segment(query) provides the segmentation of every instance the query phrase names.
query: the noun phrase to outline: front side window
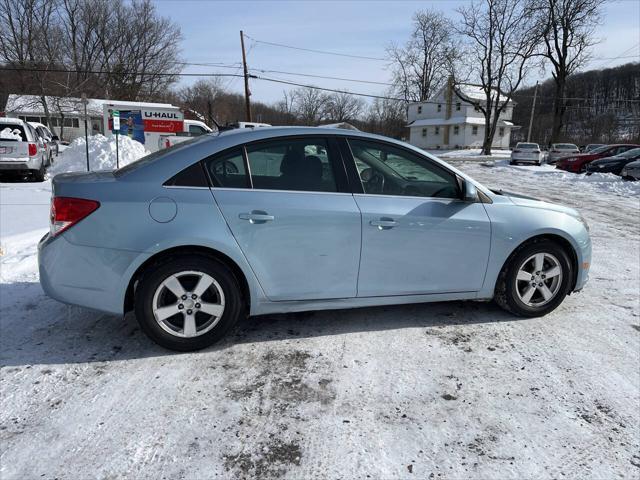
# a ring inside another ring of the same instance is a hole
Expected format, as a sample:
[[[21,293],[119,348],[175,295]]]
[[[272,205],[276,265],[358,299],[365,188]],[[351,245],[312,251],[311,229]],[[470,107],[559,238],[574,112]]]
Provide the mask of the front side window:
[[[387,144],[357,139],[349,139],[349,145],[354,158],[364,193],[371,194],[448,198],[458,198],[459,194],[457,181],[454,175],[433,162],[409,151]]]
[[[254,189],[300,191],[334,192],[338,190],[332,166],[333,160],[326,140],[321,138],[296,138],[294,139],[280,139],[247,146],[246,148],[252,183]]]

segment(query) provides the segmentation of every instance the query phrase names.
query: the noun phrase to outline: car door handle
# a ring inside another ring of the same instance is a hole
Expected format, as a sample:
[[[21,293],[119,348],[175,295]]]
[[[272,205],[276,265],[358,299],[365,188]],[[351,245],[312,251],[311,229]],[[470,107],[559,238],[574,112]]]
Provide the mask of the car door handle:
[[[370,225],[378,227],[381,230],[389,229],[392,228],[398,224],[396,221],[391,218],[385,217],[383,217],[377,220],[372,220],[370,221]]]
[[[243,220],[247,220],[253,224],[262,224],[275,219],[274,215],[270,215],[266,212],[257,210],[255,210],[249,213],[243,213],[239,214],[239,218]]]

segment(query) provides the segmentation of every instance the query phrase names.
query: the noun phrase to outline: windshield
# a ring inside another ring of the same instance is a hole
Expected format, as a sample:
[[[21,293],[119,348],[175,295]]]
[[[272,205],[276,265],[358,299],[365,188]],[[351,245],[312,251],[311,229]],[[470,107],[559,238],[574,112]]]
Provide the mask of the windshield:
[[[635,148],[622,153],[620,153],[616,156],[627,158],[634,158],[638,156],[640,156],[640,148]]]
[[[525,149],[539,149],[539,147],[537,144],[531,143],[520,143],[516,145],[516,148]]]
[[[610,148],[608,145],[603,145],[603,146],[590,150],[589,154],[597,154],[602,153],[606,151]]]

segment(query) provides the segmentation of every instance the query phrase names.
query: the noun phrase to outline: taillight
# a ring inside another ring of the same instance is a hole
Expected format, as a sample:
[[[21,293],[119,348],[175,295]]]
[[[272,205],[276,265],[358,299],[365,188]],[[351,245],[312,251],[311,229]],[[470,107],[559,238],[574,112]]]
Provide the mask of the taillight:
[[[29,143],[28,146],[28,154],[29,156],[33,156],[37,155],[37,145],[34,143]]]
[[[100,207],[100,203],[96,201],[84,199],[67,197],[54,197],[51,202],[50,227],[50,232],[52,236],[56,236],[77,223]]]

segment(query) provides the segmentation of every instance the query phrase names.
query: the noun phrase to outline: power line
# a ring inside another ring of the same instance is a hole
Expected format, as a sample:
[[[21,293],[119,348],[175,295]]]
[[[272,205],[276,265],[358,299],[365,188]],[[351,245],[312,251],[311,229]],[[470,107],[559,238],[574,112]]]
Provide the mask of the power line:
[[[263,73],[275,73],[289,75],[306,77],[324,79],[336,80],[370,84],[390,86],[394,86],[392,83],[372,81],[368,80],[357,79],[341,77],[326,76],[311,74],[299,73],[265,69],[256,67],[250,69],[256,71]]]
[[[338,56],[352,58],[369,60],[380,61],[388,62],[390,60],[383,58],[373,57],[367,56],[348,54],[327,51],[300,47],[288,45],[272,42],[264,41],[256,39],[248,35],[244,35],[248,38],[257,43],[262,44],[279,47],[321,54]]]
[[[224,77],[243,78],[244,76],[240,74],[230,73],[191,73],[143,72],[120,71],[116,72],[104,71],[82,71],[67,69],[28,68],[9,67],[1,66],[0,70],[36,72],[61,73],[81,73],[94,74],[117,75],[134,75],[167,76],[202,77]],[[281,79],[260,76],[250,73],[249,78],[284,84],[301,87],[336,93],[343,93],[357,96],[406,102],[406,99],[382,95],[369,94],[345,90],[320,87],[313,85],[299,83]],[[584,97],[563,97],[562,100],[569,100],[589,102],[594,102],[596,99]],[[606,102],[615,102],[640,103],[639,99],[607,99]],[[410,103],[437,104],[445,103],[428,100]],[[531,98],[531,95],[517,95],[516,93],[515,97],[526,98]],[[549,100],[554,98],[537,96],[540,99],[544,98]]]

